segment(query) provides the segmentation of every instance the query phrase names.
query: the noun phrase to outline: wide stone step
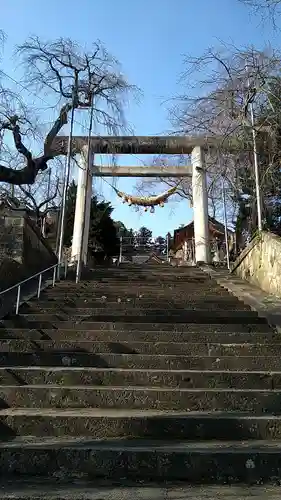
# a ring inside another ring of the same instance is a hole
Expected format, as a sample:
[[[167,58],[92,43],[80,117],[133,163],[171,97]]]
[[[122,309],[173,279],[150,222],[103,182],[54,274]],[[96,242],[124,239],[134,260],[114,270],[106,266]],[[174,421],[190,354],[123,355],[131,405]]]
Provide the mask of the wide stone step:
[[[77,410],[47,409],[10,408],[0,411],[0,439],[12,439],[16,436],[30,435],[40,437],[48,436],[49,437],[80,436],[84,438],[91,437],[95,439],[111,439],[115,438],[124,439],[134,438],[172,440],[218,440],[227,441],[231,435],[231,440],[275,440],[281,438],[281,417],[272,415],[256,416],[249,414],[234,414],[215,412],[205,413],[191,412],[187,413],[181,412],[169,412],[153,410],[123,410],[81,409]]]
[[[102,298],[98,299],[94,302],[90,302],[86,300],[74,301],[66,300],[60,303],[56,300],[51,301],[30,302],[21,306],[20,309],[20,313],[34,313],[41,312],[53,314],[55,311],[59,311],[61,309],[67,311],[74,308],[78,312],[82,314],[87,314],[91,312],[95,312],[106,311],[107,309],[120,311],[134,308],[135,309],[160,309],[167,310],[202,309],[202,306],[210,308],[212,310],[222,309],[233,310],[250,310],[250,308],[238,301],[207,301],[192,303],[186,300],[180,301],[158,302],[155,298],[153,302],[147,298],[145,302],[143,299],[135,300],[124,297],[120,297],[113,301],[108,301]]]
[[[219,323],[210,324],[204,323],[145,323],[125,321],[113,321],[105,323],[101,321],[60,321],[48,322],[28,321],[18,316],[11,319],[0,322],[0,338],[6,338],[8,334],[12,336],[16,333],[22,331],[38,332],[43,334],[44,332],[56,330],[59,338],[60,332],[72,331],[72,335],[81,332],[107,331],[112,332],[126,333],[130,332],[138,334],[141,332],[148,332],[157,334],[168,333],[171,335],[175,333],[200,333],[212,335],[219,334],[245,334],[278,335],[266,322],[256,323],[249,323],[245,322],[239,324],[231,323],[227,324]]]
[[[191,273],[189,269],[181,267],[174,268],[167,264],[167,266],[163,267],[164,263],[160,269],[158,265],[150,265],[140,266],[137,268],[127,266],[123,268],[123,264],[117,267],[106,268],[100,269],[96,267],[93,271],[92,274],[93,277],[99,276],[104,277],[119,276],[123,276],[127,277],[131,275],[140,276],[147,276],[149,269],[149,275],[158,277],[163,276],[175,276],[176,278],[181,275],[186,276],[205,276],[201,269],[193,267],[192,271]]]
[[[194,342],[174,342],[172,338],[170,342],[134,341],[123,341],[117,340],[113,341],[81,340],[36,340],[18,339],[0,340],[0,352],[11,352],[15,351],[32,353],[37,352],[42,352],[51,353],[52,351],[64,353],[68,351],[72,353],[76,352],[130,354],[169,355],[208,356],[281,356],[281,343],[269,344],[271,343],[263,344],[251,343],[237,344],[230,342],[226,344],[209,342],[202,343]]]
[[[205,323],[209,324],[216,323],[222,323],[226,324],[231,323],[239,324],[248,323],[257,324],[261,323],[265,324],[266,320],[258,316],[255,312],[247,311],[219,311],[197,310],[167,311],[138,310],[134,309],[127,311],[113,311],[109,309],[105,309],[100,312],[95,313],[92,309],[83,314],[73,308],[68,310],[60,310],[55,314],[20,314],[16,321],[24,320],[29,321],[45,322],[64,321],[73,319],[74,322],[79,317],[83,320],[102,322],[107,323],[105,322],[121,321],[149,323],[153,322],[174,323]],[[10,320],[14,321],[12,317],[6,318],[4,322]]]
[[[247,483],[252,484],[279,481],[281,477],[281,441],[246,441],[236,442],[210,441],[197,443],[142,440],[122,440],[94,441],[89,438],[32,438],[28,436],[24,439],[18,438],[10,442],[0,442],[0,467],[1,473],[5,480],[29,476],[29,480],[33,477],[46,477],[71,480],[76,479],[92,480],[104,477],[121,485],[125,478],[133,480],[181,480],[191,484],[224,484]]]
[[[120,328],[118,324],[105,325],[102,323],[96,325],[100,329],[86,330],[79,325],[74,329],[33,329],[31,330],[22,328],[0,328],[0,340],[9,340],[16,339],[20,340],[39,341],[45,340],[54,341],[67,341],[116,342],[172,342],[210,343],[233,344],[256,343],[277,344],[281,343],[281,335],[274,331],[270,331],[263,333],[249,332],[250,328],[246,328],[241,327],[242,332],[228,332],[229,328],[226,327],[226,332],[215,330],[220,330],[221,325],[215,325],[214,331],[208,331],[208,325],[202,325],[202,331],[196,331],[195,324],[193,330],[189,330],[187,325],[186,331],[152,330],[148,331],[133,329],[134,324],[131,329],[114,329],[114,327]],[[234,326],[233,330],[238,330],[239,326]],[[148,328],[146,323],[145,328]]]
[[[199,389],[144,387],[81,386],[30,385],[32,386],[0,386],[0,408],[18,407],[31,408],[87,408],[144,409],[198,411],[206,411],[251,412],[257,414],[271,413],[281,414],[280,400],[281,396],[281,390],[219,389]]]
[[[229,301],[227,302],[218,300],[207,303],[204,299],[200,300],[192,299],[194,300],[182,299],[177,301],[172,299],[164,302],[154,297],[153,302],[149,299],[143,300],[142,298],[134,300],[123,295],[117,298],[113,301],[101,298],[106,296],[104,295],[94,303],[90,303],[85,299],[82,300],[79,307],[76,301],[63,301],[54,300],[50,301],[30,302],[21,306],[20,313],[37,312],[38,310],[51,311],[58,310],[61,308],[65,310],[76,308],[74,309],[78,311],[88,310],[101,311],[110,309],[119,311],[133,308],[142,310],[145,309],[158,311],[168,309],[172,311],[191,310],[197,309],[205,311],[209,309],[214,310],[227,308],[227,310],[250,311],[250,307],[237,300],[238,301]]]
[[[100,290],[116,291],[119,290],[134,292],[138,290],[143,291],[153,292],[156,294],[166,292],[171,293],[171,291],[185,291],[188,293],[194,289],[199,294],[207,292],[213,294],[218,290],[225,294],[229,293],[214,281],[201,282],[196,280],[184,281],[157,281],[157,280],[148,282],[144,280],[133,280],[129,279],[123,282],[98,280],[84,285],[82,288],[72,283],[65,282],[63,287],[60,285],[55,288],[55,290],[47,289],[53,294],[66,294],[68,290],[71,294],[76,294],[82,297],[84,293],[94,293]]]
[[[262,371],[281,371],[281,360],[280,356],[216,356],[156,355],[98,353],[100,354],[65,351],[67,352],[48,352],[38,351],[33,353],[12,352],[0,353],[0,367],[7,366],[13,367],[18,366],[74,366],[87,367],[140,369],[181,370],[216,370],[249,371],[253,370]]]
[[[50,304],[55,303],[59,300],[63,304],[74,304],[78,307],[84,307],[86,302],[88,307],[91,307],[101,303],[115,304],[120,298],[124,304],[128,301],[138,304],[138,303],[147,305],[151,305],[151,298],[158,301],[163,305],[169,305],[174,303],[179,304],[187,303],[194,296],[189,290],[189,293],[178,293],[175,295],[171,292],[169,297],[164,296],[163,294],[159,295],[156,292],[152,297],[141,293],[131,293],[129,289],[126,294],[119,295],[118,293],[114,294],[108,289],[105,295],[100,293],[82,294],[76,298],[66,294],[59,296],[53,296],[53,294],[41,294],[40,303],[43,307]],[[239,300],[233,296],[226,293],[221,295],[213,294],[208,294],[205,296],[196,298],[196,300],[204,300],[204,304],[215,304],[219,302],[226,304],[231,304],[239,302]],[[26,303],[31,306],[38,304],[38,302],[33,299]]]
[[[221,371],[171,370],[167,371],[163,370],[148,369],[144,370],[136,369],[101,368],[67,367],[42,367],[30,366],[28,367],[0,368],[0,385],[41,385],[46,384],[66,386],[70,385],[75,386],[83,385],[108,386],[140,386],[190,388],[217,388],[262,389],[281,389],[281,372],[269,372],[263,371],[249,372]]]
[[[163,300],[168,300],[168,297],[180,299],[180,294],[185,293],[188,297],[192,296],[193,288],[196,292],[196,296],[200,297],[200,296],[212,299],[216,297],[227,299],[238,300],[224,288],[218,286],[205,288],[201,286],[197,287],[175,286],[145,287],[140,283],[137,287],[133,285],[132,288],[128,285],[127,287],[114,287],[102,285],[97,283],[96,285],[86,288],[79,293],[74,289],[69,298],[87,298],[90,300],[103,295],[103,291],[107,293],[108,298],[114,298],[118,295],[118,291],[121,290],[127,297],[136,298],[142,295],[142,298],[149,298],[152,296],[161,298]],[[42,290],[41,295],[42,299],[46,300],[54,298],[60,298],[58,299],[68,298],[67,290],[62,290],[58,287],[51,287]]]
[[[92,279],[82,279],[76,288],[80,291],[97,283],[106,283],[125,284],[130,281],[134,282],[138,282],[144,285],[150,285],[156,283],[184,283],[210,284],[212,283],[216,285],[216,282],[205,273],[198,275],[189,275],[182,273],[178,275],[169,274],[163,275],[151,272],[149,272],[138,274],[130,274],[106,276],[102,274],[98,274],[93,275]],[[61,281],[58,288],[62,289],[69,285],[69,287],[74,289],[76,284],[75,279],[70,280]]]
[[[50,301],[79,300],[86,300],[90,301],[104,297],[108,300],[114,301],[120,298],[129,298],[133,300],[145,299],[147,300],[151,299],[166,302],[171,300],[177,301],[181,301],[184,299],[186,301],[210,301],[231,300],[235,303],[239,300],[231,296],[228,292],[219,290],[214,292],[214,290],[205,292],[201,290],[201,292],[195,294],[195,290],[188,290],[175,288],[173,289],[163,289],[163,291],[156,291],[155,289],[150,291],[142,290],[139,286],[134,290],[129,287],[127,290],[114,290],[112,287],[108,288],[88,290],[88,291],[80,294],[76,293],[67,293],[66,291],[63,293],[58,293],[56,289],[41,294],[41,299],[45,301],[52,300]]]
[[[148,286],[162,284],[183,284],[181,285],[195,284],[199,285],[206,284],[206,286],[216,285],[216,282],[204,274],[199,276],[187,276],[183,274],[175,277],[171,275],[163,276],[155,274],[149,276],[148,273],[139,276],[133,275],[126,275],[118,277],[107,277],[95,275],[93,280],[84,280],[77,287],[75,281],[69,281],[71,280],[62,281],[59,285],[61,290],[68,287],[80,291],[87,286],[89,287],[93,284],[97,282],[102,284],[123,285],[130,283],[136,283],[134,284],[142,283],[143,286],[148,285]]]
[[[101,490],[102,492],[102,500],[132,500],[132,498],[139,500],[181,500],[185,499],[194,500],[218,500],[218,498],[223,498],[223,500],[232,500],[236,499],[243,500],[280,500],[280,487],[272,485],[268,486],[244,486],[218,485],[199,486],[193,485],[192,489],[187,485],[162,482],[162,481],[150,483],[141,480],[140,484],[132,484],[131,480],[122,479],[119,486],[110,484],[110,481],[99,479],[95,479],[94,485],[90,485],[85,481],[74,482],[76,484],[66,484],[50,478],[40,478],[39,480],[35,478],[31,481],[14,479],[1,486],[1,500],[8,500],[101,500]]]
[[[115,291],[110,288],[83,294],[59,294],[52,293],[41,295],[41,300],[45,302],[52,302],[56,301],[61,302],[76,302],[76,300],[84,306],[84,300],[90,303],[97,301],[115,302],[120,298],[124,303],[126,300],[135,301],[148,302],[152,299],[162,304],[170,302],[180,303],[197,302],[201,302],[204,304],[214,304],[218,302],[222,302],[235,304],[239,302],[238,298],[233,297],[226,293],[209,292],[207,293],[195,294],[193,290],[178,290],[178,289],[166,291],[165,293],[156,293],[158,292],[150,293],[146,292],[139,289],[135,291],[130,289]],[[33,303],[36,301],[29,301],[29,303]]]
[[[211,289],[212,287],[216,288],[220,287],[214,279],[210,279],[205,273],[203,276],[180,276],[179,278],[172,276],[166,278],[159,276],[153,276],[150,280],[145,278],[145,276],[140,276],[137,280],[132,276],[127,276],[127,279],[119,280],[116,278],[106,278],[95,276],[95,278],[91,280],[83,280],[77,285],[74,280],[63,280],[57,284],[56,289],[60,291],[68,289],[77,293],[82,293],[86,289],[90,289],[102,286],[110,286],[108,285],[126,287],[131,282],[134,286],[138,285],[149,288],[157,286],[161,287],[168,286],[188,287],[192,285],[203,288],[207,288]]]
[[[146,283],[141,280],[137,283],[130,280],[126,283],[106,283],[99,280],[83,286],[83,288],[66,282],[65,286],[63,288],[61,283],[54,288],[47,288],[43,293],[53,295],[66,295],[67,291],[71,292],[71,296],[76,295],[83,296],[84,294],[88,294],[100,292],[100,290],[108,290],[108,292],[119,290],[123,290],[129,293],[140,291],[145,291],[156,294],[176,292],[182,291],[191,292],[193,288],[197,293],[201,294],[208,293],[213,294],[217,291],[223,295],[229,295],[229,292],[228,292],[214,281],[202,283],[194,281],[189,283],[182,283],[174,281],[173,283],[166,283],[162,282],[152,283]]]

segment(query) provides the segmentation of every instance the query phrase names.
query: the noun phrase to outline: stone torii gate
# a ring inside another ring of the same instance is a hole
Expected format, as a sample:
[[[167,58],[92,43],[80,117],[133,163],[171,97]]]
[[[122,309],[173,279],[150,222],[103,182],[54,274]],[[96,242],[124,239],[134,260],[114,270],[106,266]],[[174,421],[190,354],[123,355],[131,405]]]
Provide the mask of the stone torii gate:
[[[92,176],[101,177],[173,177],[177,178],[192,177],[192,184],[194,219],[195,256],[197,262],[210,263],[208,219],[208,204],[207,183],[205,165],[205,150],[211,146],[216,146],[218,139],[213,136],[208,138],[181,136],[169,136],[165,137],[151,136],[116,136],[92,137],[90,141],[90,168],[87,167],[89,137],[75,136],[72,143],[72,154],[80,153],[77,191],[72,248],[72,259],[77,260],[81,246],[82,234],[83,242],[82,263],[87,264],[87,255],[90,219],[90,209],[92,193]],[[96,166],[93,161],[95,154],[179,154],[191,154],[191,164],[183,167],[168,166],[164,168],[160,166]],[[69,137],[57,136],[54,141],[52,146],[55,151],[66,154]]]

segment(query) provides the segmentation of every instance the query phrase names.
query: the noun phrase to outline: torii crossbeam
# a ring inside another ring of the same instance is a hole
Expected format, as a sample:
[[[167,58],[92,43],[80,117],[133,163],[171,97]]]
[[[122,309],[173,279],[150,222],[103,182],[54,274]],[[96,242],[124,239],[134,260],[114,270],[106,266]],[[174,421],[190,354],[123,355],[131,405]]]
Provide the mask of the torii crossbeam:
[[[166,178],[172,178],[170,177],[179,178],[192,177],[192,165],[188,165],[184,167],[180,166],[164,166],[166,167],[156,165],[152,166],[110,166],[92,165],[92,175],[96,177],[144,177],[149,178],[153,177]]]
[[[217,147],[221,139],[217,136],[199,137],[195,136],[191,137],[187,136],[97,136],[93,136],[90,140],[91,151],[95,154],[133,154],[178,155],[182,154],[184,155],[191,154],[195,147],[200,147],[204,149],[208,149],[212,147]],[[52,149],[63,154],[67,154],[68,142],[68,137],[64,136],[57,136],[52,143]],[[72,141],[72,149],[73,153],[80,153],[82,149],[88,142],[88,137],[82,136],[75,136]]]

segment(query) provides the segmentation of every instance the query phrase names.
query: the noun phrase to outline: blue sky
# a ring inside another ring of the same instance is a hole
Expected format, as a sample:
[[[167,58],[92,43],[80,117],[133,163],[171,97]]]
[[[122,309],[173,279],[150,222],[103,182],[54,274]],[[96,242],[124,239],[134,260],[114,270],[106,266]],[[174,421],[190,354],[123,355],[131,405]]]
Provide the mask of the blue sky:
[[[280,48],[281,36],[279,32],[273,32],[270,23],[261,25],[258,19],[236,0],[82,0],[78,2],[73,0],[50,0],[43,2],[36,0],[13,0],[13,2],[1,2],[1,26],[7,34],[3,69],[14,78],[18,80],[19,74],[15,60],[12,56],[13,47],[30,35],[36,34],[45,39],[53,39],[59,37],[71,37],[82,45],[88,46],[97,39],[101,40],[110,52],[119,59],[130,82],[137,85],[142,89],[143,97],[139,103],[132,102],[128,110],[127,118],[133,126],[136,135],[157,135],[171,131],[171,125],[168,118],[167,100],[179,92],[178,78],[183,68],[183,54],[200,55],[208,46],[220,46],[220,40],[239,46],[252,44],[258,48],[262,48],[269,43]],[[187,201],[169,203],[165,208],[156,210],[154,215],[146,214],[140,215],[118,201],[110,188],[102,180],[96,180],[94,185],[98,193],[111,200],[114,207],[114,218],[123,221],[127,227],[137,228],[144,225],[152,229],[155,236],[159,234],[163,235],[179,226],[189,222],[193,215]],[[137,180],[121,179],[118,183],[118,188],[132,193]],[[127,158],[127,163],[136,164],[136,158]],[[29,99],[37,100],[30,94]]]

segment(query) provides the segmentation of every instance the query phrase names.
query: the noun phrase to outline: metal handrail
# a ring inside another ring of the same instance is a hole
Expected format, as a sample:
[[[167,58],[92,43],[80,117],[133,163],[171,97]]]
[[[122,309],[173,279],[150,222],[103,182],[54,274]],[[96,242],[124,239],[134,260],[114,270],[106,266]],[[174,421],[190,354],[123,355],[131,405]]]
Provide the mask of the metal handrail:
[[[1,296],[15,289],[17,289],[16,311],[15,312],[17,316],[18,314],[20,303],[21,291],[22,285],[37,277],[38,277],[38,283],[37,296],[38,300],[40,297],[42,286],[42,275],[47,272],[53,269],[52,286],[54,287],[56,280],[57,270],[59,270],[58,275],[58,280],[60,276],[60,269],[62,264],[57,262],[57,263],[49,267],[44,269],[20,282],[0,292],[0,296]],[[64,265],[64,279],[67,275],[68,266],[68,262],[66,258]]]

